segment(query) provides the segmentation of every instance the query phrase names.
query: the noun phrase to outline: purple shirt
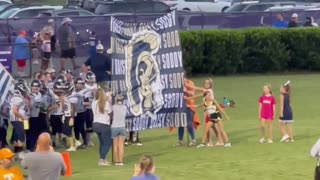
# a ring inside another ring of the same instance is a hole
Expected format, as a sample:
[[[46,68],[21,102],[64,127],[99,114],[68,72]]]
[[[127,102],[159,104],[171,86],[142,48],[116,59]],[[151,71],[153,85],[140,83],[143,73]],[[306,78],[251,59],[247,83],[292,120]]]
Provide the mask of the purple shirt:
[[[144,174],[130,178],[130,180],[158,180],[160,179],[152,174]]]

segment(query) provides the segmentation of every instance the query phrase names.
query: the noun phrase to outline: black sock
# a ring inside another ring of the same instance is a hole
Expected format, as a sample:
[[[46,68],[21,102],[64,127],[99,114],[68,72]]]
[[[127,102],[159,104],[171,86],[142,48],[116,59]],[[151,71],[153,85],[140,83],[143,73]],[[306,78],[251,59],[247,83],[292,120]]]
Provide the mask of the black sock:
[[[18,151],[18,147],[15,146],[14,149],[14,153],[17,153]]]

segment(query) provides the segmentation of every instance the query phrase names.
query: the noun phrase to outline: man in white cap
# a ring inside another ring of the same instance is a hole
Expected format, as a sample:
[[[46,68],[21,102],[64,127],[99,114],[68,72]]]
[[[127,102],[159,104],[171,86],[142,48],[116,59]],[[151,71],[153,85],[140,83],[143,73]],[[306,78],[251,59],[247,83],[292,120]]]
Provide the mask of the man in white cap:
[[[291,20],[288,24],[288,28],[290,28],[299,27],[298,22],[298,14],[297,13],[293,13],[291,17]]]
[[[108,54],[104,54],[104,48],[100,41],[99,41],[97,47],[96,45],[96,49],[97,53],[94,55],[88,58],[86,62],[82,65],[82,71],[85,73],[89,71],[89,66],[91,70],[95,75],[96,77],[96,82],[102,87],[106,88],[110,86],[109,85],[111,78],[111,57],[110,55],[111,53],[109,49],[108,52],[109,50]]]
[[[60,27],[59,28],[57,34],[57,40],[58,38],[57,45],[60,47],[61,51],[61,59],[60,63],[61,67],[61,71],[65,69],[65,59],[71,59],[72,64],[74,69],[78,69],[80,67],[78,66],[77,66],[74,59],[76,55],[75,46],[75,41],[76,35],[72,28],[71,28],[70,24],[72,21],[70,18],[66,17],[65,19],[64,17]]]

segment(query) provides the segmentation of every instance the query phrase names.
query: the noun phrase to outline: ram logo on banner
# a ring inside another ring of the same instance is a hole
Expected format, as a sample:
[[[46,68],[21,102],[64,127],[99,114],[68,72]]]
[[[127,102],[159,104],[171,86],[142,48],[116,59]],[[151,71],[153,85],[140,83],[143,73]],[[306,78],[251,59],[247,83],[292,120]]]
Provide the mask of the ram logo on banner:
[[[187,126],[186,108],[184,103],[183,84],[184,74],[182,60],[182,54],[176,20],[175,11],[172,12],[148,22],[132,23],[122,21],[113,17],[111,19],[111,38],[112,60],[112,82],[111,86],[113,92],[124,95],[126,100],[125,102],[128,110],[126,120],[126,125],[129,130],[141,130],[153,128]]]

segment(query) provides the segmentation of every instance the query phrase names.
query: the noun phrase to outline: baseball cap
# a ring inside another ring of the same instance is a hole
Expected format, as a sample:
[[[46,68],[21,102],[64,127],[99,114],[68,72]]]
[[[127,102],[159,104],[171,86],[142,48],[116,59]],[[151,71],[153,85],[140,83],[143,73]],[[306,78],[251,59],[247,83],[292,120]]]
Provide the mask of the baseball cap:
[[[298,14],[297,13],[293,13],[291,17],[294,18],[298,18]]]
[[[0,159],[9,159],[13,157],[14,155],[14,154],[11,150],[7,148],[4,148],[0,150]]]
[[[56,72],[55,69],[52,68],[48,68],[46,71],[46,72],[51,73],[55,73]]]
[[[100,41],[96,47],[97,50],[104,50],[104,48],[102,44],[101,43]]]
[[[72,22],[72,21],[69,17],[65,17],[64,19],[63,17],[63,20],[61,24],[64,24],[68,22]]]
[[[26,35],[27,34],[26,31],[22,30],[20,30],[19,33],[19,35]]]

